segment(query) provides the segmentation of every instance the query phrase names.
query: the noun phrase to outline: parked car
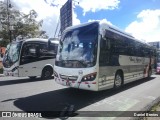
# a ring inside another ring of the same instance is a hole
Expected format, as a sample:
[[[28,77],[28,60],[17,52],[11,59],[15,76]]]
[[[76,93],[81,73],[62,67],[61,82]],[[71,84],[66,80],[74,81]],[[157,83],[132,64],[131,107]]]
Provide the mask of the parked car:
[[[160,63],[157,63],[157,69],[156,70],[157,74],[160,74]]]

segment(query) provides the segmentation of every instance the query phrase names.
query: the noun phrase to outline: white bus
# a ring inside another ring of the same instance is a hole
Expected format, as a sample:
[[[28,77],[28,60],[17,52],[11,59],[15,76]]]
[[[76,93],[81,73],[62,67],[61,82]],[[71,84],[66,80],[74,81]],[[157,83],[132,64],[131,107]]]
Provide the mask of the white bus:
[[[32,39],[28,39],[21,41],[17,41],[10,43],[7,47],[7,48],[3,61],[3,65],[4,75],[7,76],[11,76],[24,77],[28,76],[30,78],[34,78],[38,76],[41,76],[41,78],[46,79],[50,78],[52,76],[53,72],[54,61],[56,56],[59,40],[57,39],[51,40],[39,38],[30,38]]]
[[[153,49],[147,44],[139,41],[130,35],[126,33],[121,31],[116,28],[105,23],[100,22],[96,21],[97,22],[92,22],[70,27],[66,29],[62,35],[58,49],[55,63],[54,70],[55,81],[62,85],[80,89],[90,90],[93,91],[98,91],[107,89],[112,88],[119,88],[123,85],[132,81],[151,76],[153,68],[154,68],[155,50]]]

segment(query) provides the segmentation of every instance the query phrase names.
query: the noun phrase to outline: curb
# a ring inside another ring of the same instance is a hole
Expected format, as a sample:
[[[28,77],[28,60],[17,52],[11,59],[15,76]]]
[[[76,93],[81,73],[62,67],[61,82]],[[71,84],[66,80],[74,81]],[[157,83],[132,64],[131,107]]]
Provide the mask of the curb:
[[[152,107],[160,102],[160,96],[154,100],[145,107],[139,111],[140,113],[140,111],[145,112],[146,112],[150,111]],[[134,117],[129,120],[142,120],[143,117],[138,117],[134,118]]]

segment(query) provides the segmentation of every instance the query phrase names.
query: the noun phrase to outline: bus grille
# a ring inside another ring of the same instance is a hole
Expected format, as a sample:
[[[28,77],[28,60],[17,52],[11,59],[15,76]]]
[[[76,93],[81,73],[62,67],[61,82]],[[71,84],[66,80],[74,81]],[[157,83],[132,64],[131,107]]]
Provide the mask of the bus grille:
[[[76,81],[78,78],[78,76],[71,76],[61,75],[60,73],[60,78],[64,80]]]

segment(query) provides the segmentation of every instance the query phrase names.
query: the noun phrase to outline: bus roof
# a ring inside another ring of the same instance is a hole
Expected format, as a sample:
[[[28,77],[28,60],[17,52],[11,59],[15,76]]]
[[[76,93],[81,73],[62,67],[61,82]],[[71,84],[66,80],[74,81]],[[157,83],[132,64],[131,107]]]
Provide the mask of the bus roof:
[[[123,36],[131,39],[146,45],[149,45],[147,43],[142,41],[135,38],[130,34],[121,30],[115,26],[111,25],[110,26],[107,22],[99,21],[92,21],[94,22],[83,23],[79,25],[72,26],[65,29],[64,32],[70,31],[70,30],[81,27],[89,25],[94,23],[98,23],[100,26],[100,30],[105,29],[109,30]],[[100,32],[102,32],[101,30]]]
[[[50,39],[38,38],[28,38],[30,39],[25,39],[18,41],[12,41],[12,43],[23,42],[28,42],[32,41],[37,42],[41,41],[44,42],[48,42],[49,39],[51,42],[51,43],[58,44],[59,44],[59,40],[57,39],[53,39],[55,40]]]
[[[70,31],[70,30],[81,27],[89,25],[93,23],[98,23],[98,21],[94,21],[94,22],[83,23],[81,24],[68,27],[63,31],[65,32]]]
[[[106,29],[116,33],[123,36],[131,39],[146,45],[149,45],[147,43],[137,39],[135,37],[128,33],[121,30],[115,26],[114,25],[110,25],[106,22],[101,21],[103,22],[101,22],[100,20],[99,22],[101,29]]]
[[[49,39],[38,38],[29,38],[31,39],[26,39],[25,42],[32,41],[37,41],[48,42],[48,40],[52,41],[50,42],[52,43],[59,44],[59,40],[57,38],[53,39]]]
[[[33,41],[37,41],[48,42],[48,39],[38,38],[28,38],[30,39],[25,39],[25,42]]]
[[[50,42],[52,43],[59,44],[59,38],[49,38],[48,40],[52,41]]]

